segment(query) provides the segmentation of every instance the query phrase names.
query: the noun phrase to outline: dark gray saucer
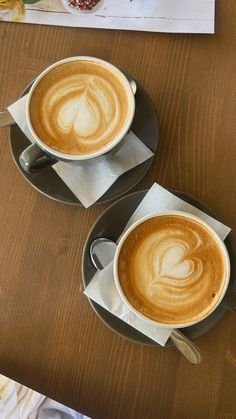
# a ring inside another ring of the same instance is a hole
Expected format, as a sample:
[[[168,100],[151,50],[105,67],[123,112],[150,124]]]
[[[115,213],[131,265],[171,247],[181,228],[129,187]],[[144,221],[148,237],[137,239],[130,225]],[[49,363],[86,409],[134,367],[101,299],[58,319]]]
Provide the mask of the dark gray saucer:
[[[89,252],[90,246],[94,239],[101,237],[105,237],[110,239],[116,241],[122,232],[127,222],[137,207],[144,197],[147,191],[138,191],[130,194],[120,199],[110,206],[100,217],[90,231],[88,235],[87,240],[84,246],[82,262],[82,275],[85,288],[93,277],[96,271],[91,261]],[[213,313],[204,320],[192,326],[183,329],[184,334],[192,340],[196,339],[210,330],[220,319],[224,314],[226,310],[225,301],[230,295],[230,290],[233,286],[234,270],[234,259],[232,239],[230,234],[225,241],[230,256],[231,264],[231,273],[230,284],[225,299]],[[106,325],[122,336],[137,343],[155,346],[159,345],[125,323],[91,300],[89,301],[97,314]],[[203,203],[196,199],[182,192],[172,191],[175,195],[202,210],[217,219],[219,219],[214,212]],[[169,340],[166,346],[172,346],[171,340]]]
[[[21,153],[30,143],[26,136],[22,132],[18,126],[15,125],[10,128],[10,144],[13,157],[18,168],[27,181],[40,192],[50,198],[63,203],[75,205],[81,205],[81,203],[60,178],[52,168],[48,168],[39,173],[31,174],[27,174],[21,167],[19,163],[19,157]],[[136,104],[135,116],[132,124],[131,129],[148,148],[155,154],[157,151],[159,140],[158,119],[154,107],[148,95],[141,86],[137,83],[137,91],[135,96]],[[154,157],[134,168],[120,176],[107,192],[96,202],[99,203],[104,203],[111,200],[116,199],[126,193],[136,185],[145,175],[149,169],[153,161]],[[30,86],[23,92],[23,95],[29,92]]]

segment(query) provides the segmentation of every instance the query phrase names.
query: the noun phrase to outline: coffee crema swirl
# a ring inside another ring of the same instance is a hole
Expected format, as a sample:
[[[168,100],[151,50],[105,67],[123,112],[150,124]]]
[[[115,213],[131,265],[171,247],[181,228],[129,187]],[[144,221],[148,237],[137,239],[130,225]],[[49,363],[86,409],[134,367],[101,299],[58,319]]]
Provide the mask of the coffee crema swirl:
[[[124,242],[119,255],[118,266],[118,274],[121,286],[126,297],[133,307],[146,316],[161,323],[170,324],[183,324],[193,322],[205,316],[217,303],[224,287],[226,274],[225,258],[220,246],[209,230],[197,221],[180,216],[165,215],[145,221],[134,229]]]
[[[39,138],[49,147],[66,154],[88,154],[97,152],[107,146],[120,132],[125,125],[128,117],[128,95],[124,85],[117,74],[104,65],[92,60],[80,60],[62,64],[48,72],[39,82],[32,95],[30,103],[30,117],[33,128]]]

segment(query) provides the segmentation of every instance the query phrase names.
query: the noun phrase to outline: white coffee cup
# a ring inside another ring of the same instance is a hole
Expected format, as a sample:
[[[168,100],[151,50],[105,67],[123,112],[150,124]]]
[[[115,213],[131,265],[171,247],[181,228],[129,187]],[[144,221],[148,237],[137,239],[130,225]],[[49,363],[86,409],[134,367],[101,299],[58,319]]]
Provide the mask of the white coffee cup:
[[[31,134],[34,140],[34,144],[31,145],[20,154],[20,164],[25,171],[30,173],[40,171],[41,169],[54,164],[59,160],[73,162],[84,160],[87,160],[99,157],[116,149],[129,130],[133,120],[135,112],[135,101],[136,83],[132,80],[128,80],[126,76],[115,66],[101,59],[92,57],[79,56],[77,57],[72,57],[61,60],[53,64],[44,70],[36,79],[32,85],[27,98],[26,111],[26,119]],[[87,154],[69,154],[63,153],[52,148],[45,144],[35,131],[32,125],[30,113],[30,105],[32,96],[39,83],[48,73],[53,71],[57,67],[63,64],[74,61],[87,61],[95,61],[95,62],[108,69],[113,72],[116,77],[118,77],[126,91],[128,99],[128,113],[125,124],[116,136],[102,149],[93,153]]]
[[[151,324],[161,327],[166,328],[170,328],[177,329],[191,326],[201,321],[210,315],[219,305],[222,301],[228,288],[230,279],[230,260],[227,249],[224,243],[219,236],[215,230],[209,226],[206,222],[199,218],[194,215],[180,211],[165,211],[167,212],[155,213],[144,217],[136,222],[130,227],[127,229],[121,238],[117,247],[114,259],[114,273],[115,283],[120,296],[123,301],[135,315]],[[180,216],[187,218],[187,219],[196,221],[208,230],[211,235],[217,242],[224,258],[225,262],[225,276],[223,288],[217,302],[214,307],[203,316],[194,321],[182,324],[181,323],[177,324],[162,323],[152,319],[146,316],[135,308],[130,302],[127,298],[124,293],[119,279],[118,268],[119,255],[123,245],[126,240],[132,231],[139,225],[148,220],[165,215]]]

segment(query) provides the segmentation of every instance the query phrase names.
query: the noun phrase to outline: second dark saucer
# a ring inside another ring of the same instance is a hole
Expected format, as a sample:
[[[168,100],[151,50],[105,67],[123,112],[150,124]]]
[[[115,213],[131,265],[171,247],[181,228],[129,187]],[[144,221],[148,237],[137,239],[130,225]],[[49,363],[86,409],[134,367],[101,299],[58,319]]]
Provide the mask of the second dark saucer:
[[[91,229],[84,247],[82,262],[82,274],[84,287],[88,286],[96,271],[90,259],[90,245],[96,238],[105,237],[110,239],[116,242],[124,229],[129,219],[148,191],[138,191],[130,194],[118,200],[107,209],[104,212]],[[112,314],[91,300],[89,300],[96,313],[104,323],[114,331],[124,337],[136,343],[154,346],[159,346],[159,345]],[[202,321],[192,326],[187,327],[182,330],[185,335],[192,340],[194,340],[212,329],[225,313],[226,309],[223,301],[212,314]],[[202,202],[182,192],[176,191],[170,191],[175,195],[198,208],[218,220],[218,218],[216,214]],[[234,256],[231,235],[228,235],[225,242],[231,261],[231,270],[230,285],[227,292],[226,298],[230,296],[230,290],[234,281]],[[172,344],[169,338],[166,346],[171,346]]]

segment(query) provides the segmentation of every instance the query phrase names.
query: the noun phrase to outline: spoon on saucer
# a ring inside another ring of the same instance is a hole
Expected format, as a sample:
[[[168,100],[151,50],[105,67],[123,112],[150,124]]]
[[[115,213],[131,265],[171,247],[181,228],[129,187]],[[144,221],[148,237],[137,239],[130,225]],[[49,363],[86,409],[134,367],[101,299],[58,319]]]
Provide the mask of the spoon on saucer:
[[[15,123],[15,122],[11,115],[8,111],[4,111],[6,112],[0,112],[0,128],[4,127],[8,127],[8,126],[16,124]]]
[[[92,262],[94,266],[97,270],[101,270],[110,263],[114,256],[116,249],[117,245],[112,240],[105,238],[97,238],[91,243],[90,248],[90,257]],[[200,364],[202,357],[198,349],[183,333],[176,329],[171,332],[170,338],[175,346],[188,361],[193,364]]]

